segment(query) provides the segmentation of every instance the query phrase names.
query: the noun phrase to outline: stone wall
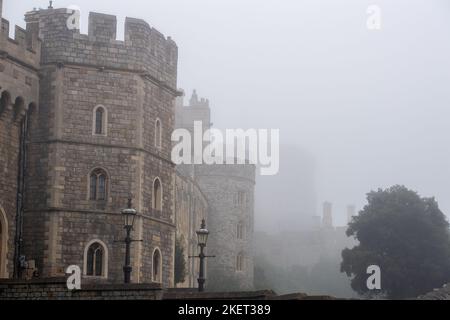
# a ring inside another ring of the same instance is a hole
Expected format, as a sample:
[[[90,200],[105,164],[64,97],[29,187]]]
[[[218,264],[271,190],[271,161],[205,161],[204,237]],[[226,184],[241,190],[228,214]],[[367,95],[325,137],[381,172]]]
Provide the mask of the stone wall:
[[[9,38],[9,22],[1,17],[2,2],[0,2],[0,17],[1,21],[0,40],[0,169],[0,278],[12,276],[14,267],[14,260],[16,228],[16,217],[21,208],[17,209],[18,198],[19,157],[21,141],[25,138],[22,131],[30,118],[35,113],[38,102],[38,93],[39,83],[38,72],[40,56],[40,41],[38,41],[36,33],[16,26],[14,39]]]
[[[55,279],[43,279],[31,281],[25,281],[21,282],[13,281],[0,281],[0,300],[161,300],[163,295],[162,287],[158,284],[130,284],[126,285],[122,284],[117,285],[99,284],[87,284],[83,285],[81,290],[68,291],[65,278],[57,278]]]
[[[142,283],[161,281],[166,286],[173,286],[173,256],[175,236],[174,195],[175,166],[170,159],[171,144],[170,136],[174,126],[174,99],[176,95],[177,47],[171,39],[167,39],[144,21],[128,18],[126,22],[126,41],[115,41],[116,20],[114,16],[90,13],[88,36],[67,27],[67,21],[72,12],[66,9],[49,9],[30,12],[26,15],[27,28],[38,34],[42,40],[42,52],[40,64],[40,82],[39,111],[35,125],[31,128],[27,182],[27,193],[33,196],[27,198],[24,223],[24,252],[28,260],[34,260],[41,276],[61,276],[68,265],[77,264],[86,274],[86,248],[93,242],[101,243],[107,256],[106,267],[101,277],[117,283],[123,279],[124,244],[116,241],[124,239],[122,209],[126,206],[129,195],[133,195],[133,205],[138,212],[133,235],[136,240],[144,240],[132,244],[131,259],[133,268],[132,281]],[[106,199],[92,200],[89,195],[91,174],[97,168],[106,174]],[[162,209],[154,208],[153,185],[157,177],[162,183]],[[153,255],[158,250],[161,254],[161,278],[153,279]],[[103,133],[95,133],[95,112],[100,106],[104,112]],[[161,124],[161,144],[157,143],[156,121]]]
[[[231,292],[204,292],[200,293],[194,289],[164,289],[158,284],[120,284],[82,283],[81,290],[68,291],[65,278],[49,278],[29,281],[0,280],[0,301],[15,300],[172,300],[231,300],[235,301],[242,300],[324,300],[336,300],[336,298],[329,296],[309,296],[303,293],[296,293],[280,296],[271,290]]]
[[[208,221],[208,227],[210,234],[208,242],[209,254],[217,256],[208,260],[208,274],[221,275],[214,277],[208,277],[208,289],[221,290],[229,289],[240,290],[253,290],[253,254],[254,208],[255,166],[251,165],[235,165],[195,165],[195,179],[206,196],[210,206]],[[242,224],[242,238],[238,236],[238,224]],[[238,256],[240,256],[242,268],[238,267]]]
[[[197,287],[197,283],[199,266],[199,261],[195,258],[188,258],[199,254],[196,231],[200,228],[202,219],[207,219],[209,210],[207,199],[199,187],[191,178],[184,175],[181,171],[177,171],[176,180],[175,214],[177,230],[177,237],[184,249],[184,257],[186,264],[186,270],[185,281],[175,285],[180,288],[192,288]]]

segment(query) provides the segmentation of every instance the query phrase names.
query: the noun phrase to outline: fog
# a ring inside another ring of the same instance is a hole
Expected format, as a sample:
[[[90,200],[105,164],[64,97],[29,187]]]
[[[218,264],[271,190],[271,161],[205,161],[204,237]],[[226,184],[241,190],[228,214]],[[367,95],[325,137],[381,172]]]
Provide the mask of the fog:
[[[337,224],[346,224],[345,208],[347,204],[355,204],[359,210],[365,204],[365,193],[372,189],[402,183],[426,196],[435,196],[444,212],[449,214],[450,162],[448,121],[450,100],[448,85],[450,78],[450,44],[448,37],[450,3],[445,0],[380,0],[376,1],[354,0],[285,0],[209,1],[205,0],[115,1],[54,1],[54,7],[77,5],[82,10],[82,32],[87,32],[87,15],[90,10],[118,15],[119,21],[119,37],[123,37],[122,24],[126,16],[143,18],[166,35],[173,36],[179,47],[179,86],[190,92],[193,88],[211,100],[213,123],[220,128],[280,128],[281,142],[314,157],[314,181],[310,183],[316,194],[314,201],[317,209],[323,201],[333,202]],[[14,23],[24,26],[22,13],[35,7],[48,7],[48,1],[6,1],[3,14]],[[382,30],[370,31],[366,28],[367,6],[376,3],[382,10]],[[257,208],[263,208],[274,202],[268,187],[261,187],[257,197]],[[270,231],[273,215],[269,212],[257,213],[257,229]],[[278,194],[275,203],[301,196],[301,189],[290,188],[283,194]],[[297,214],[313,215],[321,212],[305,212],[301,209],[289,208],[288,213],[278,212],[287,221]],[[288,162],[293,173],[303,180],[299,173],[305,172],[289,159],[280,158],[280,162]],[[271,184],[268,177],[258,182]]]
[[[273,177],[258,177],[255,215],[257,231],[274,233],[285,230],[301,230],[313,215],[320,215],[323,201],[333,202],[333,217],[336,225],[346,225],[346,206],[353,203],[359,211],[364,206],[366,193],[374,189],[403,184],[425,196],[435,196],[443,212],[450,215],[450,150],[449,118],[450,114],[450,42],[447,37],[450,26],[450,3],[446,0],[245,0],[196,0],[114,1],[54,0],[54,7],[77,5],[82,11],[82,32],[87,33],[87,12],[94,11],[115,14],[119,19],[119,38],[123,36],[123,23],[125,16],[142,18],[166,35],[171,36],[179,46],[179,87],[189,93],[195,88],[201,96],[209,98],[214,126],[218,128],[280,128],[281,145],[280,174]],[[4,15],[13,23],[24,26],[22,13],[35,7],[48,7],[48,1],[21,0],[5,2]],[[370,4],[377,4],[382,10],[382,30],[371,31],[366,27],[367,9]]]

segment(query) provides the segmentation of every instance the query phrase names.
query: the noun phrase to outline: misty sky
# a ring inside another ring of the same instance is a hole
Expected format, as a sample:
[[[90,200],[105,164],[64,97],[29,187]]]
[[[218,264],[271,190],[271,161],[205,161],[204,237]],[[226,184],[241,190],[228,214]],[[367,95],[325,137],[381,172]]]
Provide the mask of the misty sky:
[[[220,128],[280,128],[282,143],[302,150],[315,159],[314,169],[317,213],[323,201],[332,201],[337,224],[345,224],[345,206],[352,203],[359,209],[365,204],[365,193],[372,189],[401,183],[425,196],[436,196],[442,210],[450,216],[450,61],[450,2],[446,0],[198,0],[113,1],[55,0],[54,7],[76,5],[81,8],[83,21],[82,32],[87,33],[87,15],[90,10],[118,15],[120,25],[126,16],[143,18],[167,36],[172,36],[179,46],[179,87],[189,92],[195,87],[199,94],[210,99],[214,125]],[[23,26],[23,13],[35,7],[48,7],[48,1],[4,0],[4,15],[12,22]],[[368,31],[366,27],[366,10],[369,4],[378,4],[382,10],[382,31]],[[267,228],[275,218],[269,214],[257,216],[258,228]],[[297,197],[295,188],[289,188],[282,197]],[[277,218],[290,219],[280,207]],[[123,27],[119,27],[119,37],[123,37]],[[268,201],[267,193],[258,201]],[[286,203],[281,198],[271,202]]]

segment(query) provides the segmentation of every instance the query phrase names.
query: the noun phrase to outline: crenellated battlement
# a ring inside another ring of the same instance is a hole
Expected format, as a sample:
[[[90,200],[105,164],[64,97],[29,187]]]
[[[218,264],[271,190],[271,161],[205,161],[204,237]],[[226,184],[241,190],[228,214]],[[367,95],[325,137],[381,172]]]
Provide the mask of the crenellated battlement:
[[[39,30],[39,35],[43,42],[42,49],[42,64],[65,63],[92,66],[102,69],[107,68],[130,70],[137,72],[157,80],[175,90],[176,86],[178,51],[177,45],[170,37],[166,38],[162,33],[152,27],[144,20],[132,18],[126,18],[125,25],[125,37],[124,41],[117,40],[117,18],[112,15],[90,12],[89,17],[88,34],[81,34],[79,29],[74,28],[72,23],[74,15],[73,9],[48,9],[30,12],[26,14],[27,28]]]
[[[25,30],[19,26],[15,26],[15,35],[14,39],[9,38],[10,26],[10,22],[2,17],[2,0],[0,0],[0,18],[1,22],[0,37],[0,54],[2,58],[11,58],[17,62],[32,68],[37,69],[39,68],[41,48],[41,41],[39,40],[37,30],[29,29]]]

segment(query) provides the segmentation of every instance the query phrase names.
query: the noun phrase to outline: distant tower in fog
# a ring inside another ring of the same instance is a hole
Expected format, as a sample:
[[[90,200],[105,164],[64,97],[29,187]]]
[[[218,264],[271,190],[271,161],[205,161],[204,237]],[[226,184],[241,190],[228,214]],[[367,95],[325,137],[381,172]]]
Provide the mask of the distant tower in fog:
[[[324,202],[323,205],[323,211],[322,224],[324,228],[333,228],[332,208],[332,203],[328,202]]]
[[[176,99],[175,106],[175,128],[183,128],[189,130],[193,135],[194,129],[194,121],[201,121],[202,125],[203,131],[210,129],[211,125],[211,113],[209,105],[209,100],[204,98],[199,98],[196,90],[194,90],[190,99],[189,100],[189,106],[184,106],[184,95]]]
[[[347,221],[349,224],[352,220],[352,219],[356,214],[356,209],[354,205],[348,205],[347,208]]]

